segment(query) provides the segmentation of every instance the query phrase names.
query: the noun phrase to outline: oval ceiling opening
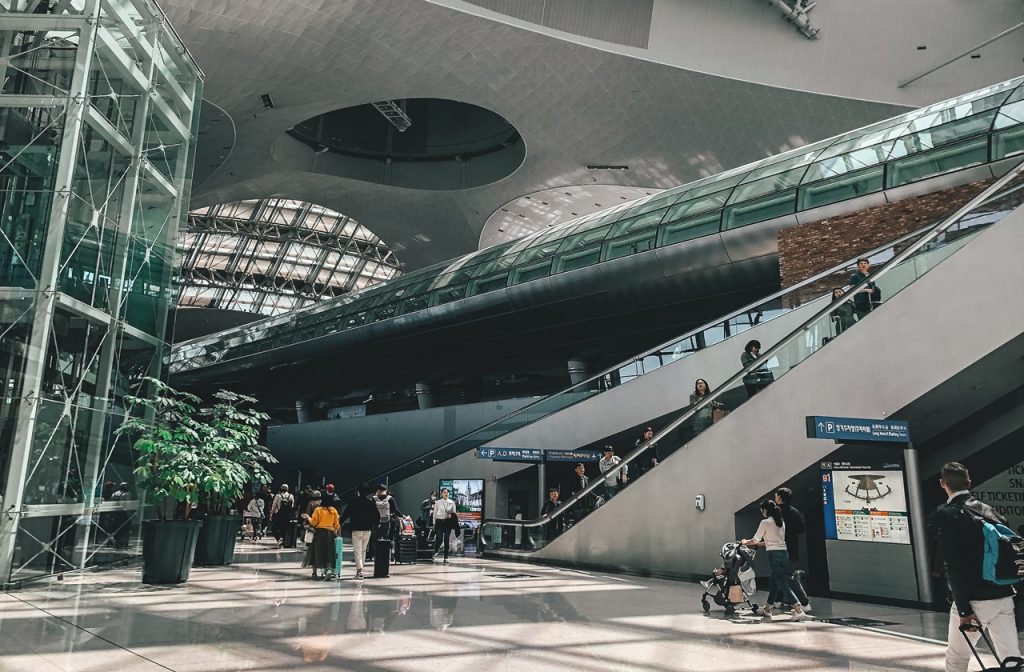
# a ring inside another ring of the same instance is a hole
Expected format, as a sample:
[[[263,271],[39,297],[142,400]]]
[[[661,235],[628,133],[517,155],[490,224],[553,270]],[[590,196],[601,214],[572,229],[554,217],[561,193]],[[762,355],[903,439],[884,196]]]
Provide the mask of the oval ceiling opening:
[[[418,98],[384,101],[336,110],[308,119],[294,126],[274,146],[275,158],[298,169],[405,188],[433,190],[459,190],[487,185],[512,174],[525,159],[525,144],[516,128],[500,115],[475,105],[444,99]]]

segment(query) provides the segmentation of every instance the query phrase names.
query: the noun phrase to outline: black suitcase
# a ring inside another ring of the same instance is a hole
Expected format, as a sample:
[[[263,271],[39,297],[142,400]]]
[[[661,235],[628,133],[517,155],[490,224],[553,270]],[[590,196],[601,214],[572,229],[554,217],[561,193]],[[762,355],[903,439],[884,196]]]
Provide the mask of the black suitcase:
[[[389,577],[391,548],[390,541],[386,539],[375,540],[374,557],[374,578],[385,578]]]
[[[401,536],[398,541],[395,553],[395,561],[399,564],[415,564],[417,559],[417,544],[416,537],[412,536]]]

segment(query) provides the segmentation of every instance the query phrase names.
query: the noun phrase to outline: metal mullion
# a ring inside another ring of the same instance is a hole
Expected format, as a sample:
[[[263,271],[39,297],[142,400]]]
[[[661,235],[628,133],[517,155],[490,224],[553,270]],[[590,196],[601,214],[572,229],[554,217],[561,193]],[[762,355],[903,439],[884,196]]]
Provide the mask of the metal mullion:
[[[18,108],[27,107],[31,108],[52,107],[64,107],[67,103],[67,97],[63,96],[21,94],[0,94],[0,107],[14,107]]]
[[[19,31],[36,32],[63,31],[63,30],[84,32],[88,27],[87,17],[82,15],[27,14],[23,13],[0,12],[0,23],[5,31]]]
[[[71,191],[71,185],[78,157],[80,137],[83,131],[88,108],[87,95],[90,72],[95,55],[93,45],[99,31],[99,5],[97,0],[87,0],[81,16],[94,22],[91,29],[81,30],[68,99],[67,110],[56,176],[57,191],[50,208],[49,221],[39,278],[42,295],[35,308],[23,376],[23,396],[14,435],[4,495],[4,515],[0,516],[0,583],[10,579],[19,523],[19,514],[24,500],[26,474],[42,400],[42,388],[46,373],[46,356],[53,329],[52,320],[56,309],[58,276]]]
[[[86,116],[86,120],[90,127],[97,131],[107,142],[125,156],[135,156],[135,150],[127,139],[95,108],[90,103]]]

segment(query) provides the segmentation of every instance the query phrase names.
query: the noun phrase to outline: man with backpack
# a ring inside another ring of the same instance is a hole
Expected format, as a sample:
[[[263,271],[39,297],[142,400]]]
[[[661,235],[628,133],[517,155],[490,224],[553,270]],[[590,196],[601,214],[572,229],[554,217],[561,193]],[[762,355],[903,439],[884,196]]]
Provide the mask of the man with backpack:
[[[1000,659],[1021,655],[1015,624],[1012,580],[983,578],[993,558],[986,558],[986,535],[992,533],[1003,521],[991,507],[975,499],[969,491],[971,482],[967,468],[959,462],[949,462],[942,467],[940,483],[947,495],[947,503],[936,512],[936,528],[952,601],[945,660],[947,672],[967,672],[972,648],[966,637],[976,644],[983,628],[991,640],[996,657]]]

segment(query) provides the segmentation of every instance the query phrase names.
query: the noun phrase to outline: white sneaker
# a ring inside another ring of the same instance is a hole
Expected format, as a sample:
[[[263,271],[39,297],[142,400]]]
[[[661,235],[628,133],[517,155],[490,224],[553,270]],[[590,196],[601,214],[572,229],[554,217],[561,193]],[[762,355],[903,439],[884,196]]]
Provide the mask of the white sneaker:
[[[762,609],[763,617],[768,621],[773,621],[773,610],[771,605],[765,605]]]
[[[801,607],[803,611],[809,613],[813,611],[810,603],[806,604]]]
[[[795,622],[804,621],[810,617],[803,611],[794,611],[792,615],[791,620]]]

